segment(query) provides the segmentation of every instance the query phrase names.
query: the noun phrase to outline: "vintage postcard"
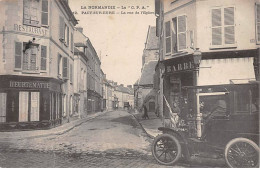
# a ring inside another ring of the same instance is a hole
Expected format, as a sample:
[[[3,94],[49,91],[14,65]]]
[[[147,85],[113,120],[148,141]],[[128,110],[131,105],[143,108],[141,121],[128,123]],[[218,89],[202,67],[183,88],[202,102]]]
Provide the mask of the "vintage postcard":
[[[80,0],[0,0],[0,168],[212,168],[259,168],[259,111],[260,103],[259,96],[260,64],[260,0]]]

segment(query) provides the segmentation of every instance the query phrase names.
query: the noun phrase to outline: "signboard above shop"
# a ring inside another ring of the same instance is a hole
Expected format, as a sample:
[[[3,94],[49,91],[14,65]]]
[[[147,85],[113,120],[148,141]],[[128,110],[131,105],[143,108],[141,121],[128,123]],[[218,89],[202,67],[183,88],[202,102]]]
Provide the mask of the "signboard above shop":
[[[35,27],[24,25],[16,24],[15,23],[13,28],[15,32],[16,31],[24,33],[34,34],[40,36],[49,36],[49,30],[43,27]]]
[[[165,73],[167,74],[183,71],[191,71],[195,68],[194,65],[192,57],[193,57],[192,55],[188,55],[188,56],[176,58],[173,58],[162,61],[165,67]]]

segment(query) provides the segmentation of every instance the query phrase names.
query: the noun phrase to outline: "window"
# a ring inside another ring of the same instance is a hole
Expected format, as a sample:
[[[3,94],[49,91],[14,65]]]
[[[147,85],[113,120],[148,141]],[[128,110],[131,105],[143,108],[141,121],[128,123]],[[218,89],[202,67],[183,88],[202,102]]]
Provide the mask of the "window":
[[[73,52],[74,46],[73,38],[73,34],[71,32],[71,52]]]
[[[17,42],[15,42],[15,69],[17,69],[25,71],[39,72],[39,65],[41,70],[43,71],[47,69],[47,47],[45,46],[41,46],[41,48],[38,47],[41,45],[30,43],[32,44]],[[39,57],[37,56],[42,55]]]
[[[178,50],[181,50],[186,49],[186,34],[187,30],[186,27],[187,29],[186,24],[186,16],[184,15],[180,16],[178,16],[178,20],[177,21],[178,25],[177,29],[178,33],[177,38],[178,36]]]
[[[67,24],[65,23],[64,18],[60,16],[59,19],[59,21],[60,25],[59,23],[60,29],[59,33],[60,41],[62,42],[67,46],[69,46],[69,35],[70,31],[69,33],[69,28]]]
[[[61,78],[62,78],[62,57],[59,53],[58,56],[58,71],[57,69],[58,73],[58,77]]]
[[[48,0],[42,0],[42,14],[41,19],[42,25],[47,26],[48,24]]]
[[[182,50],[187,49],[187,32],[186,15],[182,15],[174,18],[172,18],[172,20],[165,23],[165,34],[166,54],[173,53],[177,53],[177,52]]]
[[[228,7],[226,8],[220,8],[212,9],[211,13],[212,17],[212,46],[223,46],[234,45],[235,43],[235,28],[234,11],[235,11],[234,7]]]
[[[257,44],[260,44],[260,3],[256,3],[256,40]]]
[[[41,22],[40,24],[40,13],[41,9],[40,2],[39,0],[24,0],[23,3],[23,23],[27,25],[38,26],[40,26]]]
[[[0,124],[2,122],[6,122],[6,104],[7,94],[5,93],[0,93]]]
[[[23,23],[26,25],[28,25],[40,27],[41,25],[43,26],[47,26],[48,24],[48,0],[41,0],[43,1],[37,0],[24,0],[23,3]]]
[[[67,57],[63,57],[62,60],[63,60],[62,65],[63,63],[63,69],[62,76],[64,79],[68,79],[69,77],[69,62]]]
[[[41,68],[39,69],[44,70],[46,70],[47,58],[46,60],[47,52],[47,47],[45,46],[41,46]]]
[[[166,49],[165,50],[166,54],[171,53],[171,35],[170,31],[171,29],[170,25],[170,21],[169,21],[165,23],[165,37]]]

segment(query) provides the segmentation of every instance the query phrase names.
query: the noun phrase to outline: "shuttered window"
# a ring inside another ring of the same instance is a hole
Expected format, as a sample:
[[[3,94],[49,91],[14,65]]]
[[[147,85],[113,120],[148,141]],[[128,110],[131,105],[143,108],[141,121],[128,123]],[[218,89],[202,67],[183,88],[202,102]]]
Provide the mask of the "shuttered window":
[[[212,9],[211,13],[212,17],[212,45],[215,46],[220,46],[231,45],[235,44],[235,25],[234,14],[235,10],[234,7],[229,7],[225,8],[220,8]]]
[[[234,16],[234,7],[227,7],[229,8],[224,8],[224,32],[225,44],[234,44],[235,42],[235,33]]]
[[[48,25],[48,0],[42,0],[42,14],[41,19],[42,25],[46,25],[44,26]]]
[[[44,70],[46,70],[47,58],[47,47],[45,46],[41,46],[41,68],[39,69]]]
[[[68,62],[68,58],[66,57],[61,58],[63,59],[63,73],[62,74],[64,75],[62,75],[64,79],[68,79],[69,74],[68,76],[68,69],[69,69],[68,65],[69,67]]]
[[[172,35],[172,53],[177,53],[178,51],[177,35],[177,18],[176,17],[172,19],[172,31],[171,29]]]
[[[259,45],[260,43],[260,5],[258,2],[256,5],[256,41]]]
[[[40,1],[38,0],[23,0],[23,24],[28,25],[36,26],[40,26],[41,25],[40,21],[40,17],[41,13],[40,15],[41,10]]]
[[[65,25],[64,26],[65,22],[64,24],[64,18],[60,16],[59,19],[59,30],[60,28],[59,32],[59,36],[61,41],[63,42],[64,40],[64,31],[65,27],[64,29]]]
[[[21,69],[22,67],[22,43],[20,42],[15,42],[15,69]]]
[[[178,50],[182,50],[187,48],[186,41],[186,34],[187,30],[186,23],[186,16],[184,15],[180,16],[179,15],[177,21],[178,23],[177,29],[178,33]]]
[[[170,21],[166,22],[165,23],[165,39],[166,43],[165,41],[166,45],[166,49],[164,50],[166,50],[166,54],[171,53],[171,28]]]
[[[68,25],[65,24],[65,34],[67,34],[63,37],[65,37],[66,45],[69,46],[69,29]]]

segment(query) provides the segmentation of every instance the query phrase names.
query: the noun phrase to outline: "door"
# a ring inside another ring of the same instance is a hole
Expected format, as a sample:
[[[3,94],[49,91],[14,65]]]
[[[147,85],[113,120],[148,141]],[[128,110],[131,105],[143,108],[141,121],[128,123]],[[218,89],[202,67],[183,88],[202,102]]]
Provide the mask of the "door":
[[[155,112],[155,102],[149,102],[149,112]]]
[[[30,113],[31,111],[30,116],[30,121],[39,121],[39,105],[40,93],[38,92],[31,92],[31,101],[30,105],[31,103]]]
[[[19,122],[26,122],[28,121],[29,105],[29,92],[25,92],[21,91],[19,93]]]

